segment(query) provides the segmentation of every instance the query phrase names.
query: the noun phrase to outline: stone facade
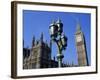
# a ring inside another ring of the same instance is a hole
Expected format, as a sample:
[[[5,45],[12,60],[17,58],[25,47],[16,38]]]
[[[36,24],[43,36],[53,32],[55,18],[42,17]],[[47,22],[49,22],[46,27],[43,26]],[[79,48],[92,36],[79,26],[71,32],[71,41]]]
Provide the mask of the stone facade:
[[[40,40],[36,41],[35,42],[35,37],[33,37],[32,44],[32,45],[31,49],[25,48],[23,48],[23,69],[27,69],[42,68],[49,68],[58,67],[58,62],[56,60],[52,60],[51,57],[51,41],[49,45],[46,43],[48,42],[44,42],[43,39],[43,34],[41,34],[41,36]]]

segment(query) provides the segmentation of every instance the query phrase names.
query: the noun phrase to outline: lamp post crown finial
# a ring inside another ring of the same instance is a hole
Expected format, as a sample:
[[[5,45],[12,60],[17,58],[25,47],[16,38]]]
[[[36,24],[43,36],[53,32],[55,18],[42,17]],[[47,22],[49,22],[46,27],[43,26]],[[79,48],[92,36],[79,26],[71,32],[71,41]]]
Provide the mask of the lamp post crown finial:
[[[54,20],[52,20],[52,24],[55,24],[57,22]]]
[[[59,18],[58,17],[57,23],[61,23],[61,19]]]

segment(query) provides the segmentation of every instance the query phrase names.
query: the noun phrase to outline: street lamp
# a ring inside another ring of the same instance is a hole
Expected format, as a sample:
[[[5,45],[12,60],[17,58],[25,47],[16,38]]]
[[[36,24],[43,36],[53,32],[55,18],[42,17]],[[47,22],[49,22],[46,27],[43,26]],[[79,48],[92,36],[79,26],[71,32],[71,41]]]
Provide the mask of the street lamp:
[[[57,34],[58,28],[54,20],[50,25],[49,30],[52,40],[54,40],[57,36]]]
[[[58,19],[56,23],[54,20],[54,22],[50,24],[49,28],[51,39],[52,41],[56,42],[58,49],[57,59],[58,61],[58,67],[62,67],[62,60],[64,57],[63,53],[62,55],[62,50],[65,50],[67,46],[67,38],[63,33],[63,25],[60,19]]]

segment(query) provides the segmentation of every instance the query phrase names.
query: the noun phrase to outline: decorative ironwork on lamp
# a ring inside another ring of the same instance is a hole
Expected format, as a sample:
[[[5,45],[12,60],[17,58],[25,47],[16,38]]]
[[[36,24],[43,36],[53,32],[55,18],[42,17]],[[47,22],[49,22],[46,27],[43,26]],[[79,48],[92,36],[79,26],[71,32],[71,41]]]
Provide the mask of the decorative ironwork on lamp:
[[[64,56],[62,53],[62,50],[65,50],[67,46],[67,37],[66,37],[64,33],[63,35],[63,24],[59,18],[56,22],[54,21],[50,24],[49,28],[50,36],[52,41],[56,42],[56,43],[58,47],[58,52],[57,56],[58,62],[58,67],[62,67],[62,60]]]

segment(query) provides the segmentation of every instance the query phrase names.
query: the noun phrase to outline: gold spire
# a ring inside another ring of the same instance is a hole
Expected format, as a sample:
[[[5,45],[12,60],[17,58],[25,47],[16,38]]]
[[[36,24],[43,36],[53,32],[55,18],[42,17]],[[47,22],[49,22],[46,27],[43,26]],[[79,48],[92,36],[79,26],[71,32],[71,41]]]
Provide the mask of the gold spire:
[[[81,27],[79,21],[77,23],[77,27],[76,25],[77,29],[75,30],[80,31],[81,31]]]

